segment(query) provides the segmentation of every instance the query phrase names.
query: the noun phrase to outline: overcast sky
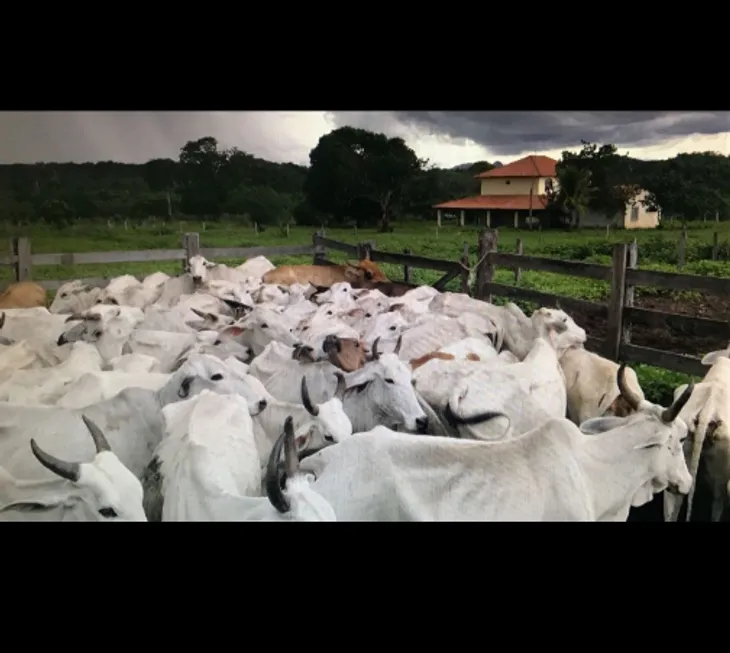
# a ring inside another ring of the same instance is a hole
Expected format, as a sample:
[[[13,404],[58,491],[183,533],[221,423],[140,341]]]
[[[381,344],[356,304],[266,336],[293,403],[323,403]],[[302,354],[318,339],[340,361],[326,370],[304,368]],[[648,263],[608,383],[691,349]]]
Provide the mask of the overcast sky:
[[[184,142],[206,136],[215,136],[224,147],[235,146],[256,156],[275,161],[308,164],[308,154],[322,135],[340,126],[349,125],[403,137],[419,156],[445,167],[481,160],[509,162],[527,154],[537,153],[559,158],[561,150],[580,148],[580,139],[617,145],[622,153],[646,159],[665,158],[683,152],[714,150],[729,155],[730,112],[292,112],[212,112],[0,112],[0,163],[31,163],[40,161],[75,162],[107,160],[141,162],[158,157],[176,158]]]

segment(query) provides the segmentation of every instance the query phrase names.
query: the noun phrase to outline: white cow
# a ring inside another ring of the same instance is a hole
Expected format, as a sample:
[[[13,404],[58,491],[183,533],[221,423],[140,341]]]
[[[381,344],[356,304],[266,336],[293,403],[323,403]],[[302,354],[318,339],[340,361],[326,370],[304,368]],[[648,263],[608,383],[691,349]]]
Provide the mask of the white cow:
[[[711,521],[720,522],[730,501],[730,348],[705,354],[701,362],[705,365],[711,366],[702,381],[694,386],[694,391],[679,416],[689,425],[692,437],[688,439],[684,451],[694,483],[687,502],[686,522],[691,520],[696,483],[703,480],[708,487],[711,499]],[[682,504],[681,498],[664,493],[665,521],[677,521]],[[682,385],[675,390],[675,399],[686,391],[687,385]],[[700,476],[700,460],[703,464]]]
[[[160,390],[155,391],[129,387],[111,399],[80,409],[70,409],[52,406],[21,406],[5,404],[0,411],[0,460],[8,473],[19,479],[43,479],[50,475],[42,475],[27,443],[34,437],[45,451],[68,460],[81,460],[94,456],[81,416],[85,415],[101,428],[119,459],[129,470],[139,478],[150,460],[154,449],[161,440],[164,432],[161,408],[169,404],[193,396],[206,389],[223,394],[240,394],[247,399],[250,412],[256,414],[267,407],[265,400],[259,396],[252,394],[250,386],[220,360],[212,356],[198,355],[189,359]]]
[[[151,466],[145,479],[145,508],[151,521],[266,521],[270,520],[319,521],[335,521],[335,516],[330,506],[310,489],[306,480],[298,477],[292,418],[287,419],[284,432],[274,446],[267,469],[266,487],[268,498],[258,497],[260,487],[253,482],[261,473],[253,439],[251,419],[245,407],[237,398],[202,394],[186,404],[169,408],[167,436],[156,452],[156,466]],[[284,444],[286,448],[286,468],[288,478],[282,478],[278,463]]]
[[[439,437],[414,437],[378,427],[367,433],[357,433],[334,447],[328,447],[302,461],[301,470],[317,478],[312,487],[331,505],[340,521],[626,521],[630,508],[650,502],[654,494],[669,487],[681,493],[688,492],[692,481],[682,453],[681,442],[687,435],[687,425],[677,416],[689,393],[668,409],[643,401],[640,411],[627,417],[606,417],[590,420],[579,428],[567,419],[552,419],[518,438],[488,443]]]
[[[60,286],[56,292],[54,299],[49,308],[50,313],[63,314],[79,314],[95,305],[102,289],[98,287],[94,287],[84,283],[80,280],[74,280]]]
[[[394,428],[403,427],[408,431],[425,433],[430,421],[421,405],[415,392],[410,371],[395,353],[379,355],[376,342],[373,348],[373,360],[360,369],[345,374],[347,388],[343,402],[344,409],[355,431],[369,430],[381,423]],[[329,362],[303,364],[293,362],[288,368],[279,370],[266,379],[260,379],[268,391],[279,400],[296,403],[301,400],[300,393],[301,381],[304,376],[313,402],[321,404],[334,395],[337,383],[336,373],[340,370]],[[256,366],[252,363],[249,373],[256,377]]]

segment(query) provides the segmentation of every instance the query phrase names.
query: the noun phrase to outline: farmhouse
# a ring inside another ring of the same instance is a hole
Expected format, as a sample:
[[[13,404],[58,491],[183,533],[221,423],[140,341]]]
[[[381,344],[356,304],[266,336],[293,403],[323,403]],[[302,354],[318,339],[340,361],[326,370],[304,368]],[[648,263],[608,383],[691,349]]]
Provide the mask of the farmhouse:
[[[475,176],[481,183],[480,194],[441,203],[433,206],[437,211],[437,222],[440,227],[444,212],[459,212],[459,224],[464,227],[467,211],[474,216],[474,223],[492,227],[512,226],[516,228],[538,224],[548,204],[547,191],[557,187],[556,160],[543,155],[530,155],[504,166],[487,171]],[[658,213],[647,209],[640,201],[646,197],[646,191],[640,190],[634,200],[628,204],[623,215],[607,216],[599,212],[591,211],[581,217],[580,223],[584,226],[600,226],[613,225],[620,228],[652,228],[658,225]]]

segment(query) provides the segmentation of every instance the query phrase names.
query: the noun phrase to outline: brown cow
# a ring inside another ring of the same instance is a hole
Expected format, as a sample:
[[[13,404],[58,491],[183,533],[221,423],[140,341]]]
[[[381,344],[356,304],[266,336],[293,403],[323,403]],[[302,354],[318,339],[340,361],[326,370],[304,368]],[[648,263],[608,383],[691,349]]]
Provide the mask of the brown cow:
[[[0,296],[0,309],[23,308],[29,308],[46,306],[46,290],[36,283],[26,281],[11,284]]]
[[[416,288],[421,286],[405,282],[382,281],[378,281],[366,279],[359,279],[351,283],[352,287],[358,289],[377,290],[389,297],[399,297]]]
[[[364,259],[355,264],[348,261],[343,265],[287,265],[278,267],[264,274],[261,280],[267,284],[291,285],[296,283],[304,285],[309,283],[315,286],[328,287],[338,282],[348,282],[355,284],[362,279],[385,282],[389,281],[376,264],[368,259]]]
[[[351,372],[360,369],[365,365],[366,360],[364,344],[355,339],[338,337],[330,334],[324,341],[322,347],[330,363],[346,372]],[[312,363],[318,360],[311,346],[299,344],[294,347],[292,358],[303,363]]]

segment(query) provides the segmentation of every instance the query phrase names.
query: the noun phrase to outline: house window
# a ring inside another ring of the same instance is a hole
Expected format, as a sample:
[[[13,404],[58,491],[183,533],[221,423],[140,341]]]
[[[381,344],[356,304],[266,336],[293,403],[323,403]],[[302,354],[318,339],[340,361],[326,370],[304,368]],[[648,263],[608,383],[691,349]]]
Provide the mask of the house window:
[[[545,179],[545,188],[546,192],[552,191],[553,189],[553,180],[548,178],[549,179]]]
[[[633,204],[631,208],[631,212],[630,217],[631,222],[637,222],[639,218],[639,207],[637,204]]]

